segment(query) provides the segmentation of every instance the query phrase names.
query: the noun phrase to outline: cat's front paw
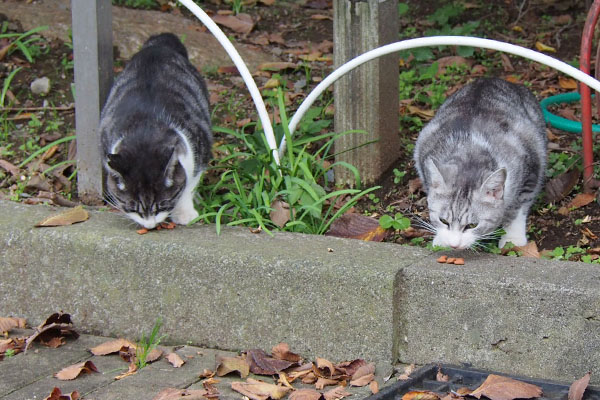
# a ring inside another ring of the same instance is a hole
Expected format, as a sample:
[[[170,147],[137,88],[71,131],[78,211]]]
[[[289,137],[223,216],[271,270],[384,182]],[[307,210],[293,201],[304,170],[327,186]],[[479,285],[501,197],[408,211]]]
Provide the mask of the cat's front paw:
[[[199,213],[192,207],[190,208],[175,208],[171,214],[171,220],[177,224],[182,225],[186,225],[199,216]]]
[[[516,234],[511,235],[507,233],[501,237],[498,247],[502,248],[509,242],[513,243],[516,246],[525,246],[527,243],[527,239],[525,235],[523,234]]]

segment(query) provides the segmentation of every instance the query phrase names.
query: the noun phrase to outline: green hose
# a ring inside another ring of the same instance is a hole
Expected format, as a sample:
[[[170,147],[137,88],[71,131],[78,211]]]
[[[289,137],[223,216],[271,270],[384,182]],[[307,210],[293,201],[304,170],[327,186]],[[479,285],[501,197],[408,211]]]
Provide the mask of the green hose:
[[[577,92],[570,92],[549,97],[541,101],[540,103],[546,123],[547,121],[551,126],[564,131],[575,133],[582,133],[582,126],[581,122],[567,119],[551,113],[547,108],[547,106],[564,103],[571,103],[580,101],[580,94]],[[593,124],[592,127],[592,132],[600,132],[600,125]]]

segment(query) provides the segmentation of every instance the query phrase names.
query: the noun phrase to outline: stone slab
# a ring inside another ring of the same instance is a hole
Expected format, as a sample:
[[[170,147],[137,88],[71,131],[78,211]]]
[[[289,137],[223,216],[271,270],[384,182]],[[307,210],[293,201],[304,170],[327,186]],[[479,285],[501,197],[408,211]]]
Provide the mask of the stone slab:
[[[600,383],[600,283],[600,267],[591,264],[511,257],[500,257],[481,254],[467,254],[466,266],[439,264],[434,261],[439,254],[433,254],[402,270],[400,282],[398,334],[401,338],[398,355],[400,361],[422,363],[437,361],[453,364],[469,363],[477,368],[538,378],[551,379],[569,383],[592,370],[592,382]]]
[[[35,324],[59,309],[71,313],[75,323],[86,332],[107,336],[125,336],[136,340],[140,332],[149,332],[158,316],[164,319],[163,331],[172,343],[184,343],[236,351],[252,348],[268,349],[280,342],[287,342],[297,352],[308,358],[321,357],[342,361],[347,359],[362,358],[379,364],[392,362],[394,357],[394,289],[398,271],[422,258],[425,254],[421,249],[324,237],[279,233],[272,237],[264,233],[255,235],[245,228],[225,229],[218,237],[213,226],[178,227],[172,231],[153,231],[140,237],[135,231],[135,226],[118,214],[107,212],[92,212],[89,221],[67,227],[49,228],[33,228],[34,224],[57,211],[49,207],[35,207],[0,201],[0,262],[3,267],[3,278],[0,282],[0,315],[25,316]]]

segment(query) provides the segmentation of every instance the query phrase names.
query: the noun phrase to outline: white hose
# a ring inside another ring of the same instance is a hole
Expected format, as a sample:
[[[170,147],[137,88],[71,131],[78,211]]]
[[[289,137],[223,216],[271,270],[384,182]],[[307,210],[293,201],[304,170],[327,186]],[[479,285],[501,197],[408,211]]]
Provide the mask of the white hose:
[[[205,12],[196,4],[191,0],[178,0],[182,4],[200,20],[220,43],[236,66],[249,91],[254,102],[270,149],[277,164],[280,165],[280,160],[277,151],[277,144],[269,117],[262,96],[245,63],[235,48],[223,32]]]
[[[500,51],[523,57],[551,67],[584,83],[597,91],[600,91],[600,82],[579,70],[561,61],[541,53],[519,46],[494,40],[473,37],[453,36],[433,36],[406,40],[386,45],[369,51],[347,62],[335,70],[313,89],[302,103],[290,121],[289,126],[290,135],[294,132],[299,122],[314,102],[329,86],[346,73],[366,62],[378,57],[402,50],[424,47],[446,45],[467,46],[491,49]],[[279,154],[282,155],[285,150],[285,136],[279,147]],[[389,79],[397,79],[397,77],[389,77]]]

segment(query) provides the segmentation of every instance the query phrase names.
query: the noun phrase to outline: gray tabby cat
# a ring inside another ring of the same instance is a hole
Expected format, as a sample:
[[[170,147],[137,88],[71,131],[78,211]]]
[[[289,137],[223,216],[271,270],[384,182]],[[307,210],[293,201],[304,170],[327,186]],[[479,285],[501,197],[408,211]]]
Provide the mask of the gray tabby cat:
[[[526,221],[529,210],[541,188],[545,172],[547,141],[543,116],[539,105],[533,94],[523,86],[494,78],[478,80],[466,86],[448,98],[420,134],[416,143],[414,155],[416,166],[427,195],[431,226],[435,232],[434,245],[445,246],[460,249],[471,247],[480,239],[493,236],[493,232],[500,226],[507,232],[500,239],[499,246],[503,247],[509,241],[518,246],[526,245]]]
[[[195,67],[189,62],[186,49],[177,37],[168,32],[150,38],[130,61],[114,83],[101,116],[100,129],[105,175],[105,198],[113,205],[143,227],[151,229],[169,217],[177,224],[187,224],[199,215],[193,204],[194,190],[211,157],[212,137],[208,96],[206,85]]]

